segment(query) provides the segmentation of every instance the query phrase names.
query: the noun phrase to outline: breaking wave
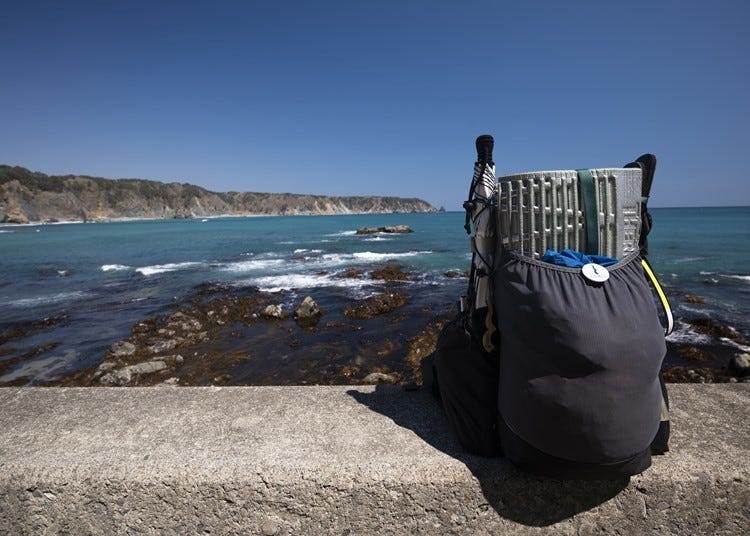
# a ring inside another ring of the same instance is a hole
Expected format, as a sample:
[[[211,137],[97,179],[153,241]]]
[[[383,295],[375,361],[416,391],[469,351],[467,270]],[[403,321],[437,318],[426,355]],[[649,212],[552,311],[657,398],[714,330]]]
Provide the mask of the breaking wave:
[[[221,266],[220,270],[224,271],[241,273],[254,271],[265,270],[277,266],[283,265],[286,261],[283,259],[258,259],[256,260],[239,261],[226,264]]]
[[[176,271],[201,265],[203,263],[197,262],[183,262],[179,263],[170,263],[136,268],[136,272],[140,273],[145,276],[149,276],[157,274]]]
[[[363,287],[377,285],[379,282],[367,279],[354,279],[340,278],[326,274],[307,274],[294,273],[269,276],[265,276],[239,282],[237,284],[246,284],[256,286],[262,291],[267,292],[275,292],[299,289],[306,289],[326,287],[333,287],[358,289]]]
[[[71,292],[63,292],[52,294],[13,300],[2,304],[13,307],[33,307],[37,305],[77,300],[90,295],[86,292],[82,291],[73,291]]]
[[[703,345],[713,342],[710,336],[703,334],[697,332],[691,328],[690,324],[681,321],[677,321],[674,330],[670,335],[666,337],[666,340],[673,343]]]
[[[120,271],[129,270],[130,266],[119,264],[105,264],[100,267],[101,271],[107,272],[112,271]]]

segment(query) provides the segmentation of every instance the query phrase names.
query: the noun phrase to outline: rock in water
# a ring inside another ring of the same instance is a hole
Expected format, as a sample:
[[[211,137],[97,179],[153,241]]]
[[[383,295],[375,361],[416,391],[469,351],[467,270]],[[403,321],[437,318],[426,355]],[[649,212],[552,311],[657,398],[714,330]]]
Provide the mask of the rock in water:
[[[126,357],[135,354],[136,350],[135,345],[130,342],[126,341],[120,341],[113,344],[110,348],[110,352],[111,356],[115,358],[122,357]]]
[[[746,376],[750,374],[750,354],[744,353],[739,353],[734,355],[731,359],[729,363],[730,370],[738,376]]]
[[[299,320],[312,320],[324,314],[315,301],[308,295],[297,307],[294,312],[295,318]]]
[[[369,374],[363,378],[362,382],[366,384],[389,383],[394,383],[395,378],[390,375],[383,373],[378,372],[374,372]]]
[[[150,374],[161,371],[167,368],[166,362],[161,361],[150,361],[128,366],[108,373],[102,376],[99,381],[104,384],[119,385],[125,385],[135,380],[140,376]]]
[[[277,304],[271,304],[266,307],[263,312],[263,316],[281,319],[284,317],[282,306]]]
[[[388,233],[404,234],[414,232],[409,226],[405,225],[397,225],[395,226],[369,227],[360,228],[356,232],[356,234],[361,235],[367,234]]]
[[[395,226],[386,226],[382,228],[384,233],[391,233],[404,234],[413,232],[409,226],[405,225],[397,225]]]

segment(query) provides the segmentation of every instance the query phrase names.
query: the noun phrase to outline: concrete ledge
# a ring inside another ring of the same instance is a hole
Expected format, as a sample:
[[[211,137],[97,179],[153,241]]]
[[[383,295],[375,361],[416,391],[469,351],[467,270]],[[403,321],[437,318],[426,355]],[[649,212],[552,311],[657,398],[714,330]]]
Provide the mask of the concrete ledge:
[[[750,531],[750,463],[748,459],[750,384],[731,385],[671,385],[673,436],[671,453],[655,459],[653,468],[627,482],[562,482],[530,478],[502,459],[484,459],[464,454],[449,433],[442,415],[425,392],[406,392],[396,387],[52,388],[2,388],[0,396],[0,534],[116,533],[121,534],[294,534],[519,533],[593,534],[601,531],[621,533],[737,534]]]

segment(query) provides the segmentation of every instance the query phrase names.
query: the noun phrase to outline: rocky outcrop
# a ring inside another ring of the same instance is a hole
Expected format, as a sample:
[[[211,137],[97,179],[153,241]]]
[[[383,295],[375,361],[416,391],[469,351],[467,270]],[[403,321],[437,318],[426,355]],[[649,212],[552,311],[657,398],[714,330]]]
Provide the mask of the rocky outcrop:
[[[405,225],[399,225],[395,226],[369,227],[360,228],[355,233],[359,235],[374,234],[384,233],[387,234],[403,234],[412,233],[413,231],[409,226]]]
[[[110,179],[82,176],[49,176],[20,167],[0,166],[0,223],[19,223],[65,221],[87,221],[129,218],[188,218],[227,215],[293,215],[373,213],[436,212],[434,207],[421,199],[375,196],[357,196],[339,197],[285,193],[279,194],[244,192],[214,192],[186,183],[166,183],[137,179]],[[410,232],[401,230],[378,230],[374,232]]]

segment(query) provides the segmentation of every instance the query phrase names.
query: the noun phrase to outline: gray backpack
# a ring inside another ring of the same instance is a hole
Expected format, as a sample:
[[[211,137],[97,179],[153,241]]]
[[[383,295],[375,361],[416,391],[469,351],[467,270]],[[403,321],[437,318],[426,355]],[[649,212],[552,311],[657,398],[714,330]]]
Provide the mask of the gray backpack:
[[[671,316],[665,296],[645,259],[651,220],[646,205],[656,163],[654,155],[644,155],[626,167],[640,169],[639,232],[630,251],[605,268],[592,262],[582,268],[546,263],[530,252],[519,252],[499,222],[504,212],[517,214],[522,204],[520,198],[503,197],[501,186],[495,196],[483,195],[478,208],[476,197],[471,195],[466,210],[474,217],[482,209],[490,211],[494,232],[474,234],[490,235],[495,246],[491,251],[473,246],[479,270],[472,269],[466,308],[442,334],[434,358],[435,394],[439,397],[451,426],[466,450],[486,456],[503,452],[512,462],[532,472],[557,478],[598,479],[636,475],[650,466],[652,453],[660,454],[668,450],[669,427],[667,391],[659,373],[666,350],[665,335],[649,283],[656,289],[671,325]],[[592,232],[601,216],[599,202],[606,198],[599,186],[592,195],[583,191],[593,183],[579,183],[571,199],[582,214],[581,249],[599,248]],[[478,163],[491,157],[491,136],[477,139]],[[486,302],[477,299],[476,289],[488,288]],[[555,206],[559,215],[572,211]]]

